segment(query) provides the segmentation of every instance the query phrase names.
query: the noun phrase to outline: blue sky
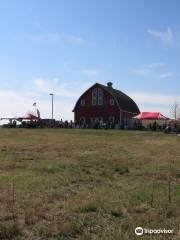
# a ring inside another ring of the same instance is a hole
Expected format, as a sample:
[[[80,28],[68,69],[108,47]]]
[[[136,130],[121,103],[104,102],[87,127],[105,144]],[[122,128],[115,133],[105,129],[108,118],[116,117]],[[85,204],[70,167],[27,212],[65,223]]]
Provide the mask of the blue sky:
[[[43,117],[51,117],[51,103],[49,93],[55,92],[55,118],[73,119],[72,109],[79,95],[96,81],[105,84],[109,81],[113,81],[113,86],[123,91],[132,97],[137,103],[142,111],[160,111],[169,116],[171,104],[175,101],[180,101],[180,70],[179,66],[180,60],[180,0],[154,0],[148,1],[140,0],[34,0],[0,0],[0,112],[0,117],[23,114],[28,110],[33,110],[32,103],[36,102]]]

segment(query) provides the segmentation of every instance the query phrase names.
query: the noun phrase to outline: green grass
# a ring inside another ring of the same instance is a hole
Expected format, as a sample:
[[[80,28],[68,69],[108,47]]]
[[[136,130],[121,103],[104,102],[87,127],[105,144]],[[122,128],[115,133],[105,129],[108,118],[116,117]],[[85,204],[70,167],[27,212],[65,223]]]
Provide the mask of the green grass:
[[[55,239],[59,240],[72,239],[82,239],[103,240],[119,239],[123,240],[138,239],[134,233],[135,227],[140,226],[147,228],[164,228],[173,229],[177,232],[172,236],[163,235],[147,236],[139,237],[143,239],[180,239],[180,138],[172,134],[134,131],[88,130],[58,129],[0,129],[0,239]]]

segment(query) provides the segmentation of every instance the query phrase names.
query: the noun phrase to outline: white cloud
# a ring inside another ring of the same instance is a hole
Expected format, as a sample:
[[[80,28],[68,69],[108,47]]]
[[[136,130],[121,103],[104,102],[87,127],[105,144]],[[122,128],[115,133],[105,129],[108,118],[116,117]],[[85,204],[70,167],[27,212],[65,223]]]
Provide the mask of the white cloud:
[[[10,90],[12,91],[1,90],[0,93],[0,103],[1,115],[0,117],[3,117],[9,115],[13,116],[17,116],[18,114],[22,114],[25,107],[26,105],[26,110],[28,110],[27,107],[31,105],[32,105],[32,103],[30,99],[26,99],[19,94],[17,93],[19,92],[14,91]]]
[[[167,106],[173,104],[174,101],[176,101],[180,102],[180,96],[172,95],[167,95],[159,93],[143,92],[129,92],[129,94],[137,103],[142,104],[148,104],[159,105],[163,105]]]
[[[30,97],[32,98],[26,96],[26,92],[23,93],[21,92],[1,90],[0,93],[0,105],[1,113],[0,118],[3,117],[13,117],[20,116],[24,115],[27,111],[34,111],[33,102],[37,102],[37,107],[39,108],[41,113],[41,117],[46,118],[51,118],[51,101],[50,97],[49,100],[41,98],[40,98],[38,102],[36,97]],[[74,106],[74,101],[70,102],[63,102],[59,99],[55,99],[54,104],[54,115],[56,119],[60,119],[61,118],[69,120],[73,119],[73,115],[72,110]]]
[[[11,90],[0,90],[0,97],[1,99],[6,98],[10,98],[8,99],[15,98],[18,96],[17,93]]]
[[[142,65],[133,71],[136,75],[143,77],[154,79],[159,80],[167,79],[176,76],[174,75],[178,75],[176,73],[172,72],[166,70],[165,64],[161,63],[153,63],[151,64],[146,64]]]
[[[134,69],[134,73],[135,73],[140,76],[145,77],[152,75],[155,72],[161,69],[164,65],[163,63],[153,63],[151,64],[144,64],[140,66],[140,67],[135,70]]]
[[[132,99],[136,102],[139,107],[141,112],[145,111],[149,111],[160,112],[166,116],[169,117],[171,117],[170,111],[172,104],[176,101],[180,103],[180,95],[168,95],[160,93],[146,92],[128,92],[128,95],[132,97]]]
[[[70,85],[65,84],[61,83],[60,79],[56,78],[50,79],[38,78],[34,78],[36,79],[33,79],[31,86],[31,92],[33,92],[37,94],[48,94],[52,92],[56,95],[62,97],[77,98],[80,94],[80,92],[70,88]],[[26,89],[29,89],[30,87],[30,86],[26,86]]]
[[[148,76],[152,73],[152,69],[151,71],[150,69],[145,67],[141,67],[141,68],[134,70],[134,73],[140,76],[144,77]]]
[[[171,117],[170,110],[170,106],[165,106],[161,107],[163,106],[159,107],[155,106],[151,107],[153,106],[149,106],[141,104],[139,106],[141,112],[159,112],[165,116],[170,118]]]
[[[157,69],[165,65],[163,64],[165,63],[161,63],[159,62],[157,63],[153,63],[145,65],[147,67],[152,70],[155,69]]]
[[[168,27],[166,31],[162,32],[164,31],[160,31],[149,29],[146,31],[155,39],[159,40],[164,44],[162,45],[169,46],[173,43],[174,39],[174,35],[170,27]]]
[[[62,37],[66,43],[67,42],[73,44],[83,44],[84,43],[84,39],[81,37],[73,35],[62,35]]]
[[[171,77],[175,76],[174,75],[174,73],[170,72],[165,72],[167,73],[162,73],[158,76],[163,79]]]
[[[77,45],[82,45],[85,41],[83,37],[70,34],[62,34],[57,32],[54,32],[50,33],[46,33],[32,34],[28,34],[21,36],[15,39],[26,40],[36,44],[45,44],[49,43],[56,44],[65,43]]]
[[[73,120],[73,115],[72,111],[76,101],[82,93],[84,89],[75,90],[69,85],[61,83],[60,79],[56,78],[50,79],[40,78],[36,78],[28,85],[24,86],[19,90],[0,90],[0,108],[1,110],[0,117],[14,116],[18,116],[23,115],[28,111],[33,109],[32,103],[37,102],[38,104],[37,106],[40,110],[42,118],[47,118],[51,117],[51,99],[49,93],[53,92],[55,94],[54,107],[54,115],[57,120],[61,118],[69,120]],[[66,100],[63,99],[66,98]]]
[[[83,74],[87,76],[93,77],[91,76],[97,76],[98,74],[98,70],[96,69],[85,69],[81,71],[82,73]]]

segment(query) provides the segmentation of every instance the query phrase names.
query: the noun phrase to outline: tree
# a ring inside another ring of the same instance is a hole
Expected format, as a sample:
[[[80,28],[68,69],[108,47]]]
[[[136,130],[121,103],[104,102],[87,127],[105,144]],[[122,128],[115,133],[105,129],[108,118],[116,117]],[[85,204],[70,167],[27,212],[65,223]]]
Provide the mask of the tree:
[[[176,101],[171,105],[171,109],[170,109],[172,117],[174,117],[172,118],[176,120],[179,116],[180,118],[180,104]]]

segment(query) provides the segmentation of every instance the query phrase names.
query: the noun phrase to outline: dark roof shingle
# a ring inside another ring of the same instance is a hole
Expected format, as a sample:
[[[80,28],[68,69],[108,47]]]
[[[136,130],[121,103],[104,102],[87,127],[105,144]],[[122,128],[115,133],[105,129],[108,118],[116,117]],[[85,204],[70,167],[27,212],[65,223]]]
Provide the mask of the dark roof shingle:
[[[124,111],[133,113],[138,114],[140,113],[140,111],[137,105],[129,96],[122,92],[118,90],[111,87],[111,88],[107,86],[100,84],[100,85],[112,95],[114,96],[114,97],[117,101],[119,105],[120,109]]]

